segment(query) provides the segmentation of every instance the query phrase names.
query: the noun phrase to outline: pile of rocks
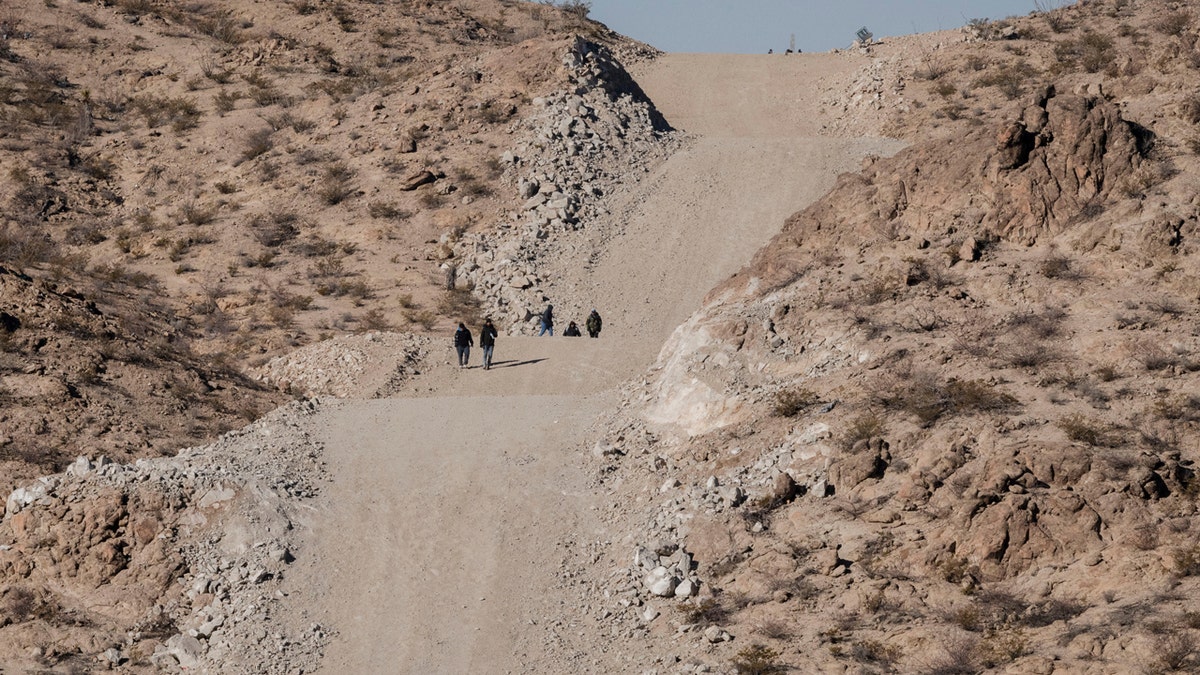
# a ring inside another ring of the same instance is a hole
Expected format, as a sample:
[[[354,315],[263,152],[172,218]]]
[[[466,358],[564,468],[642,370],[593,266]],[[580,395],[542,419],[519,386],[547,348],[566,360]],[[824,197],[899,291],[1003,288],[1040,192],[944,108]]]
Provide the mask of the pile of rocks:
[[[534,99],[535,113],[515,125],[523,140],[500,157],[525,205],[490,232],[467,234],[453,244],[459,280],[472,286],[489,314],[509,333],[520,333],[548,298],[544,290],[545,262],[572,245],[571,234],[602,219],[607,213],[603,200],[619,189],[624,181],[635,180],[678,148],[682,141],[607,48],[579,38],[562,61],[573,89]]]
[[[402,383],[419,372],[419,365],[428,352],[431,339],[407,333],[369,333],[340,337],[309,345],[273,359],[259,369],[256,377],[281,389],[311,398],[318,396],[381,398],[393,394]]]
[[[881,135],[891,115],[907,113],[910,105],[904,97],[907,62],[897,57],[873,59],[859,70],[849,87],[828,91],[821,101],[823,108],[836,116],[821,129],[824,134],[837,136],[858,133]]]
[[[59,640],[64,649],[107,667],[150,663],[164,671],[294,673],[315,670],[327,635],[318,624],[297,624],[294,617],[276,617],[283,594],[280,583],[295,560],[294,522],[306,502],[316,496],[325,478],[320,445],[303,429],[304,419],[316,411],[313,401],[286,405],[246,428],[228,433],[210,446],[188,449],[171,458],[144,459],[130,465],[80,457],[65,472],[14,491],[7,499],[5,517],[0,526],[0,586],[65,588],[52,605],[71,615],[96,613],[102,624]],[[112,591],[111,605],[91,600],[88,608],[71,608],[72,587],[87,591],[99,584]],[[57,548],[76,545],[92,547],[73,555]]]

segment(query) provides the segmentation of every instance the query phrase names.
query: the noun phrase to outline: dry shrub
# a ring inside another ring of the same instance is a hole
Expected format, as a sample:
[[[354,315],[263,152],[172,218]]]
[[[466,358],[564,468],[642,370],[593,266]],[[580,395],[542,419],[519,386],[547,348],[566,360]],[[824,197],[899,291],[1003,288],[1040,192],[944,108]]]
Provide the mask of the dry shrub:
[[[740,650],[732,661],[735,671],[740,675],[767,675],[786,672],[785,666],[778,661],[780,652],[760,644],[752,644]]]
[[[691,624],[711,625],[723,623],[730,617],[730,611],[723,603],[712,597],[707,597],[691,603],[679,606],[684,622]]]
[[[482,308],[478,299],[469,289],[453,289],[445,291],[439,300],[438,310],[443,316],[456,317],[469,325],[474,325],[482,322]]]
[[[1008,99],[1015,99],[1022,94],[1026,85],[1032,82],[1037,74],[1037,70],[1027,62],[1022,60],[1004,64],[988,71],[973,82],[975,87],[997,87]]]
[[[1039,264],[1038,268],[1040,273],[1047,278],[1054,279],[1077,280],[1083,276],[1073,268],[1071,259],[1062,254],[1052,253],[1042,260]]]
[[[840,441],[840,446],[846,450],[850,450],[860,441],[868,441],[873,438],[878,438],[884,436],[886,432],[886,427],[882,419],[873,412],[868,412],[859,415],[852,420],[845,430]]]
[[[1086,418],[1079,414],[1075,414],[1060,419],[1056,424],[1066,435],[1070,440],[1094,447],[1111,447],[1117,439],[1113,429],[1102,421]]]
[[[256,240],[263,246],[271,248],[279,246],[295,238],[299,233],[299,218],[294,212],[286,211],[280,211],[264,216],[256,216],[250,220],[251,231]]]
[[[359,328],[363,331],[389,331],[393,330],[393,326],[381,309],[377,308],[372,308],[365,313],[359,320]]]
[[[902,656],[902,651],[897,645],[887,645],[881,642],[873,640],[863,640],[852,643],[850,650],[850,657],[864,663],[874,663],[890,668]]]
[[[272,129],[261,129],[250,133],[246,138],[241,155],[241,161],[247,161],[252,160],[268,152],[273,148]]]
[[[774,619],[766,619],[755,624],[754,629],[756,633],[769,639],[781,641],[788,641],[793,637],[794,633],[790,624],[785,621]]]
[[[1063,71],[1071,71],[1081,68],[1085,71],[1091,73],[1099,72],[1112,64],[1115,56],[1114,44],[1111,38],[1106,35],[1087,31],[1077,39],[1070,39],[1059,42],[1055,46],[1054,53],[1056,61],[1056,69]]]
[[[1200,422],[1200,395],[1192,394],[1178,394],[1170,396],[1164,396],[1156,400],[1152,408],[1153,414],[1161,419],[1176,422]]]
[[[147,127],[154,128],[169,123],[177,133],[194,128],[198,125],[201,114],[194,100],[186,97],[160,97],[148,94],[134,97],[129,100],[129,105],[143,117]]]
[[[1185,577],[1200,576],[1200,543],[1179,547],[1173,551],[1173,560],[1175,567],[1176,576]]]
[[[394,203],[388,202],[372,202],[368,204],[368,213],[372,218],[394,220],[405,220],[412,216],[412,212],[397,207]]]
[[[352,183],[355,171],[344,163],[338,162],[327,167],[322,181],[317,192],[323,202],[332,206],[340,203],[355,193],[355,189]]]
[[[923,425],[928,426],[943,417],[981,412],[1003,412],[1015,408],[1018,402],[1013,396],[982,380],[961,380],[954,378],[943,380],[931,372],[919,371],[900,374],[893,380],[888,388],[878,394],[879,402],[887,408],[902,411],[915,416]]]
[[[774,415],[782,417],[793,417],[805,409],[819,402],[821,398],[809,389],[789,389],[780,391],[775,394],[772,411]]]
[[[1159,637],[1155,642],[1154,652],[1156,664],[1162,670],[1170,672],[1183,671],[1194,672],[1197,648],[1195,640],[1189,632],[1173,630]]]
[[[1154,28],[1163,34],[1175,37],[1183,35],[1191,25],[1192,21],[1192,17],[1191,13],[1185,10],[1170,12],[1158,18],[1154,23]]]

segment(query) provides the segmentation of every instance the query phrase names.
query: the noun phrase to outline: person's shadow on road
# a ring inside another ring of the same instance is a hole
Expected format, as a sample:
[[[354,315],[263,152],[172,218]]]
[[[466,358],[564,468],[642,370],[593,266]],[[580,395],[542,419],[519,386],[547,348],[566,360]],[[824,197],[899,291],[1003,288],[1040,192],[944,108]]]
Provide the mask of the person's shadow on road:
[[[546,358],[537,358],[539,359],[534,359],[522,361],[509,360],[505,361],[494,361],[492,364],[492,368],[511,367],[515,367],[534,364],[547,360]]]

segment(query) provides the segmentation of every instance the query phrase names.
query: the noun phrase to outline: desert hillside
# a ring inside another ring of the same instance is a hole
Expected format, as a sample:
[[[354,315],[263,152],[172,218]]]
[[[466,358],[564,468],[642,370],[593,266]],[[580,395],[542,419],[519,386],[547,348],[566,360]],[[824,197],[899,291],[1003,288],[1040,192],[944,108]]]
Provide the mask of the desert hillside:
[[[1196,511],[1200,400],[1197,154],[1200,150],[1200,20],[1186,4],[1159,0],[1103,0],[817,55],[661,55],[587,20],[586,3],[457,2],[67,3],[17,0],[0,9],[0,218],[0,462],[0,487],[8,497],[0,530],[0,670],[19,672],[863,672],[1188,672],[1200,667]],[[460,319],[475,329],[485,313],[502,328],[495,369],[455,366],[444,334]],[[529,337],[543,305],[553,302],[562,328],[597,306],[607,320],[600,340]]]

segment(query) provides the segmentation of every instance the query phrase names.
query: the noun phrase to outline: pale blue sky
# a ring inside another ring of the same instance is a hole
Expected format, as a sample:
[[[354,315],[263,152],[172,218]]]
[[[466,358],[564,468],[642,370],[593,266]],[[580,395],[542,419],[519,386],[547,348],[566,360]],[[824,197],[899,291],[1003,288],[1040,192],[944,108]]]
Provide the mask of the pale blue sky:
[[[867,26],[876,38],[961,27],[974,18],[1001,19],[1010,16],[1027,14],[1035,9],[1035,0],[611,0],[592,0],[591,17],[618,32],[669,52],[765,53],[769,48],[781,52],[788,48],[790,35],[795,34],[796,46],[803,51],[822,51],[850,45],[860,27]],[[1065,5],[1065,0],[1042,0],[1043,7]]]

